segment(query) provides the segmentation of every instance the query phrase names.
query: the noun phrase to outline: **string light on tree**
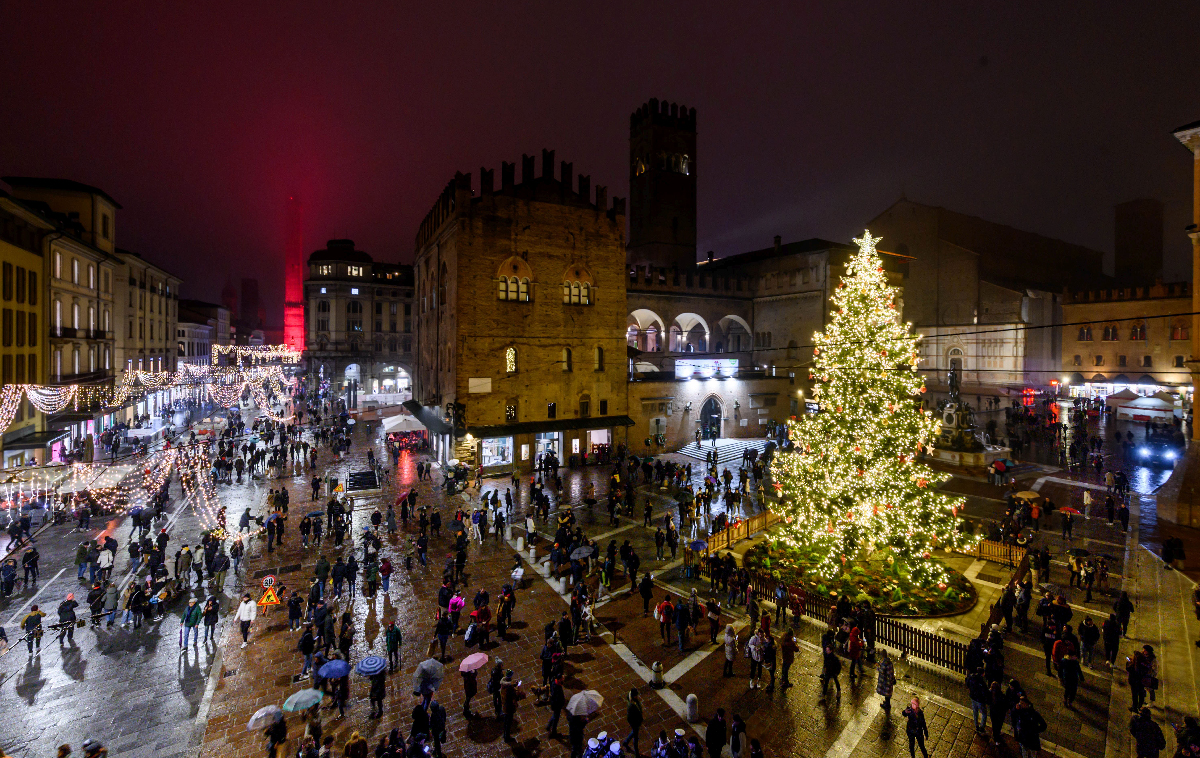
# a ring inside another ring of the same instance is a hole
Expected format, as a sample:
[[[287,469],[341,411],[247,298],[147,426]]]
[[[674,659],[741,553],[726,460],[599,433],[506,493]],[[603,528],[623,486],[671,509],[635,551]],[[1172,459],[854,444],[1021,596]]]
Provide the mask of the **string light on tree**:
[[[917,583],[929,585],[947,580],[946,572],[931,556],[935,548],[966,548],[976,540],[956,530],[963,499],[939,492],[937,487],[949,477],[917,461],[917,455],[935,436],[939,425],[932,413],[920,409],[925,380],[916,372],[919,339],[909,323],[899,323],[896,297],[875,247],[878,240],[868,232],[855,241],[860,248],[847,265],[845,275],[831,297],[833,309],[827,329],[814,335],[813,395],[822,410],[789,421],[789,434],[795,448],[776,456],[774,472],[782,493],[783,541],[808,550],[817,558],[816,573],[829,579],[877,549],[888,549]]]

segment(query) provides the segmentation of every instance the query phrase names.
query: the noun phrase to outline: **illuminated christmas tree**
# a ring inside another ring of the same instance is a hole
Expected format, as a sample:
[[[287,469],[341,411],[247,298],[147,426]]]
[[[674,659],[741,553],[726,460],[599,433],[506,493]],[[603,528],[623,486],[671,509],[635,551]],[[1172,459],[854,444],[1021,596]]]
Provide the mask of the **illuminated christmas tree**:
[[[784,518],[782,541],[809,554],[817,574],[828,579],[866,558],[888,562],[894,570],[907,572],[915,584],[926,585],[946,581],[946,572],[931,556],[934,548],[972,545],[974,538],[956,531],[963,499],[938,492],[938,487],[950,475],[937,473],[915,458],[935,438],[939,424],[932,414],[920,408],[925,381],[917,371],[919,337],[908,324],[899,322],[895,289],[890,285],[875,246],[879,240],[866,231],[831,300],[834,309],[825,332],[814,334],[813,396],[821,410],[788,422],[793,450],[776,455],[775,474],[783,499],[778,509]]]

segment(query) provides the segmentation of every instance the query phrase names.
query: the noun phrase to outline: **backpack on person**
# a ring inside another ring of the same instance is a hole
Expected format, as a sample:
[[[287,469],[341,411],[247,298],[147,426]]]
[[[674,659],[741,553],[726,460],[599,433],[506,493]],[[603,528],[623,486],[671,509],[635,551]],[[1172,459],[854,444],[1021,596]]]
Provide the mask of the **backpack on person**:
[[[464,633],[464,645],[471,648],[476,643],[477,631],[477,624],[473,622],[466,629]]]

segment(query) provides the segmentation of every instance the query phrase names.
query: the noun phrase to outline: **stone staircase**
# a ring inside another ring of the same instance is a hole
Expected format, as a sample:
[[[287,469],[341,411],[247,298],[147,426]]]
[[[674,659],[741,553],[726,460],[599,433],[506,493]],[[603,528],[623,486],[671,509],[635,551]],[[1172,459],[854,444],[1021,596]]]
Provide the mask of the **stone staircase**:
[[[768,442],[764,439],[718,439],[715,446],[718,467],[729,465],[737,466],[741,462],[744,451],[749,448],[753,448],[761,454]],[[703,462],[714,449],[711,440],[705,440],[700,444],[693,442],[680,449],[679,453]]]

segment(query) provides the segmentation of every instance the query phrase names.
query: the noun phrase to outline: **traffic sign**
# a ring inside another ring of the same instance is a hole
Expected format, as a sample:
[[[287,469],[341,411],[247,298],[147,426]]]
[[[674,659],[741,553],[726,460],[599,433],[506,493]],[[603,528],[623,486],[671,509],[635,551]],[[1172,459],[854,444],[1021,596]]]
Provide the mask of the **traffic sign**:
[[[275,585],[276,581],[276,577],[273,575],[268,575],[262,579],[262,585],[264,589],[270,589]]]
[[[278,596],[273,588],[268,588],[258,602],[258,604],[266,606],[271,605],[276,605],[280,603]]]

